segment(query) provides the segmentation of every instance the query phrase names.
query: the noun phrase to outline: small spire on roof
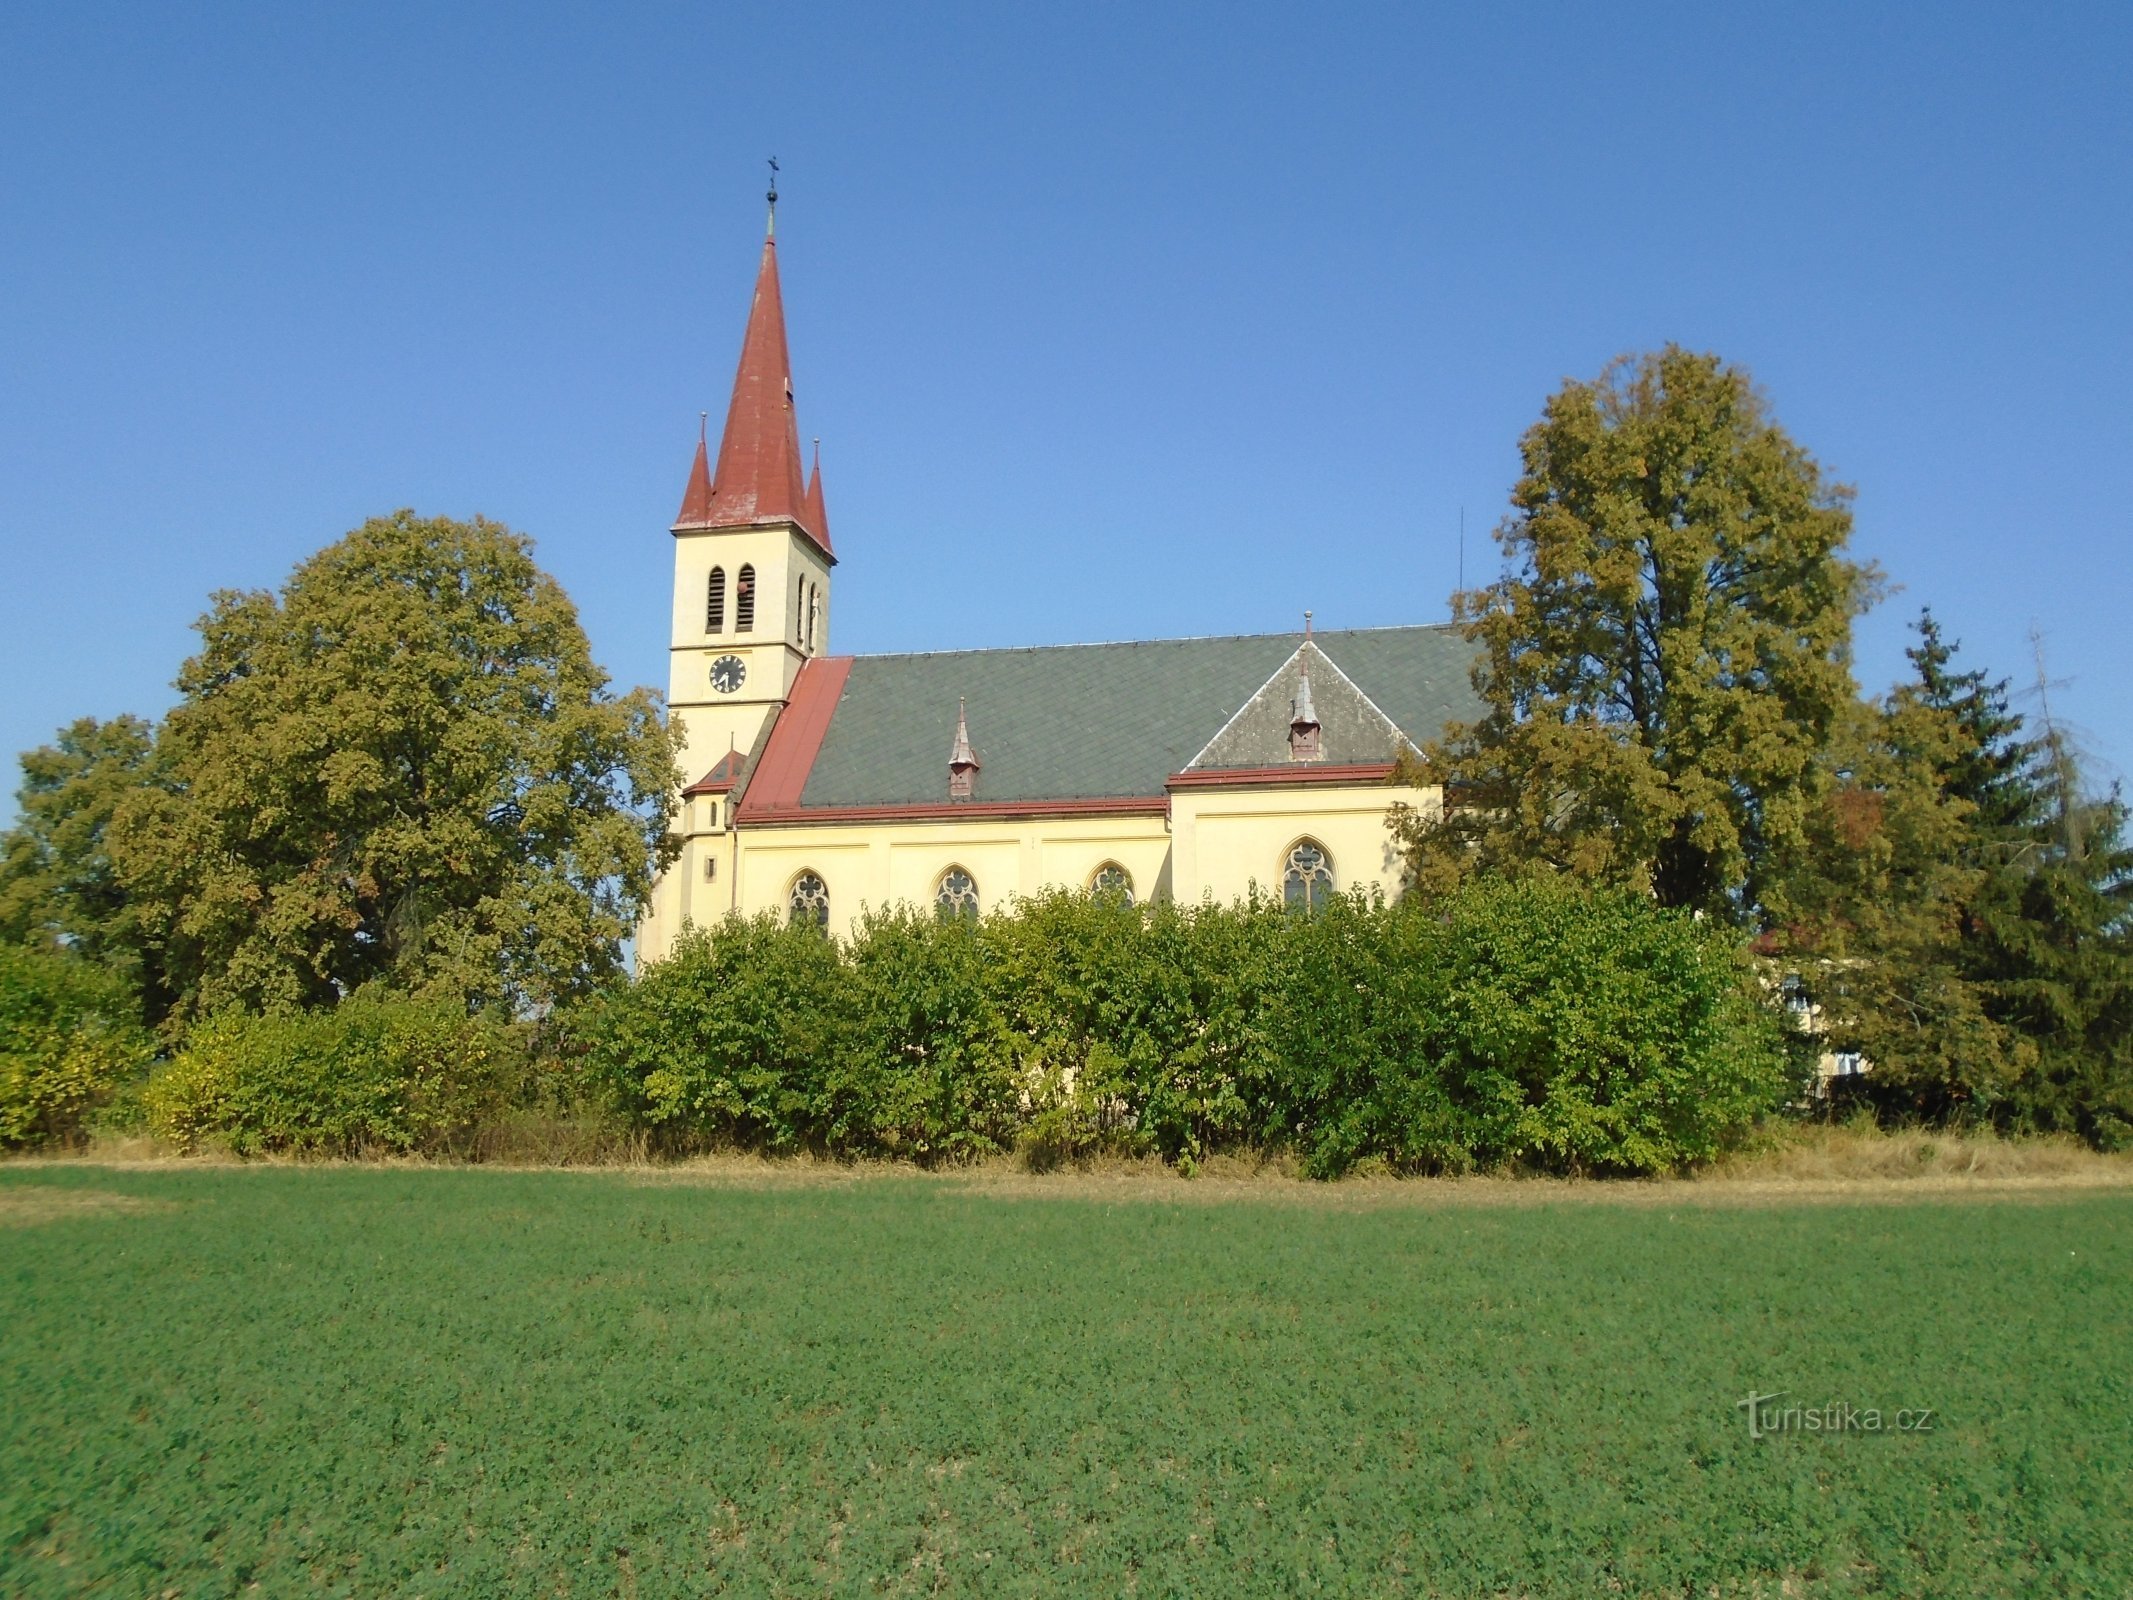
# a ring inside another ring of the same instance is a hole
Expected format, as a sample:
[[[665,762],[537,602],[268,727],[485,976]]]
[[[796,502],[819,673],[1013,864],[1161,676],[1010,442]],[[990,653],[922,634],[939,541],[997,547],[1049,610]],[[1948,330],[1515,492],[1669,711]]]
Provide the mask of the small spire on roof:
[[[949,795],[951,800],[970,799],[974,792],[974,783],[980,764],[969,740],[965,700],[959,696],[957,728],[949,759]]]
[[[1321,729],[1312,699],[1309,672],[1310,656],[1317,649],[1312,639],[1312,613],[1307,609],[1305,639],[1297,654],[1299,669],[1299,684],[1297,696],[1293,702],[1290,729],[1291,760],[1310,761],[1322,760]]]

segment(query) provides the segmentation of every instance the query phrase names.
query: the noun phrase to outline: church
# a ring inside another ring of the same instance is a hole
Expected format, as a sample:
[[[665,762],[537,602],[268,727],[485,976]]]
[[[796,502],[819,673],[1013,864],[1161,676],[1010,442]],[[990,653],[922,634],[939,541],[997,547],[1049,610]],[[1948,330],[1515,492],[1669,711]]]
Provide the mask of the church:
[[[1185,902],[1241,898],[1255,887],[1296,904],[1357,887],[1397,893],[1400,867],[1385,820],[1396,798],[1428,807],[1437,797],[1390,787],[1397,755],[1480,711],[1468,677],[1472,647],[1448,624],[1319,631],[1218,637],[842,657],[830,651],[834,550],[819,463],[802,469],[772,215],[716,460],[701,435],[675,524],[668,709],[684,739],[678,858],[659,881],[638,941],[644,959],[663,957],[686,926],[767,911],[844,933],[865,910],[901,902],[970,917],[1056,885]]]

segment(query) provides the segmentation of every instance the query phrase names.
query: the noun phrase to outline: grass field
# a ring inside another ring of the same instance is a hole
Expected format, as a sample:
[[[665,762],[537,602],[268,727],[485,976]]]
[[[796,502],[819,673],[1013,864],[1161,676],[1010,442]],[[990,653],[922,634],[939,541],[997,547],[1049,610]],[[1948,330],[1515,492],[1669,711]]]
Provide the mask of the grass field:
[[[2133,1583],[2133,1194],[1749,1206],[1643,1192],[1638,1202],[1475,1203],[1460,1189],[1258,1191],[1034,1181],[1002,1187],[887,1174],[842,1181],[679,1181],[638,1172],[58,1166],[0,1167],[0,1594],[806,1594],[2129,1594]],[[1883,1432],[1750,1434],[1739,1400],[1751,1391],[1882,1412]],[[1930,1429],[1897,1431],[1896,1411],[1931,1407]]]

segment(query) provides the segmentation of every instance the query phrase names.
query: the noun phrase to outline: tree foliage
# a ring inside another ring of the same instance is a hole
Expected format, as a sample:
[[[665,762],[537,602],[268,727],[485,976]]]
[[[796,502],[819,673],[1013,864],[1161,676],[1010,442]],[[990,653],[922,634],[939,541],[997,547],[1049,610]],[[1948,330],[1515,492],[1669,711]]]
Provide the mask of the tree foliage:
[[[1495,584],[1457,597],[1456,608],[1480,654],[1474,681],[1488,709],[1477,723],[1453,726],[1425,749],[1409,776],[1445,787],[1451,804],[1442,817],[1409,808],[1395,822],[1419,884],[1438,892],[1474,873],[1549,870],[1651,892],[1661,903],[1748,919],[1773,862],[1798,844],[1823,773],[1822,757],[1857,694],[1850,673],[1850,625],[1876,591],[1874,570],[1846,559],[1850,498],[1775,422],[1745,373],[1712,357],[1674,347],[1612,364],[1595,382],[1568,382],[1521,441],[1524,469],[1497,535],[1507,569]]]
[[[534,562],[530,541],[494,523],[423,519],[407,511],[369,522],[300,565],[280,592],[221,592],[198,625],[202,646],[177,679],[183,697],[160,731],[158,782],[127,795],[111,825],[112,859],[186,1011],[320,1007],[371,983],[523,1009],[578,994],[615,973],[657,867],[667,859],[675,755],[656,700],[647,690],[611,695],[567,596]]]
[[[2133,1142],[2133,852],[2125,844],[2123,803],[2087,793],[2067,739],[2045,712],[2035,735],[2010,705],[2007,682],[1955,667],[1956,651],[1928,612],[1909,656],[1916,674],[1879,705],[1859,707],[1837,749],[1834,779],[1808,823],[1808,847],[1772,895],[1773,949],[1782,954],[1819,1007],[1830,1046],[1858,1051],[1871,1066],[1857,1091],[1894,1116],[1990,1121],[2007,1127],[2075,1132],[2102,1146]]]
[[[1816,1007],[1825,1044],[1871,1062],[1871,1093],[1888,1109],[1937,1121],[2001,1103],[2035,1060],[2032,1045],[1998,1017],[1980,937],[1984,907],[2015,856],[2015,830],[2030,805],[2020,794],[2020,720],[2008,710],[2005,684],[1952,670],[1953,651],[1928,613],[1909,657],[1918,675],[1881,702],[1854,705],[1831,746],[1831,778],[1807,816],[1803,845],[1765,898],[1773,930],[1765,943]]]
[[[105,722],[83,717],[60,731],[54,742],[20,757],[23,779],[17,791],[18,822],[0,838],[0,941],[61,948],[122,973],[147,991],[150,1012],[156,1011],[160,988],[132,900],[112,860],[107,834],[113,817],[127,795],[150,780],[154,763],[154,729],[140,718],[121,716]]]

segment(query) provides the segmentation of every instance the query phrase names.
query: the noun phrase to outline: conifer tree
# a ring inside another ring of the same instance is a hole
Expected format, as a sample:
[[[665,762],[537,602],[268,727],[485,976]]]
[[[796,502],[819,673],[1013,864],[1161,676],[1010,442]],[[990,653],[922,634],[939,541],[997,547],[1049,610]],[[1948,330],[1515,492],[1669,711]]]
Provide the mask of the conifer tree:
[[[2088,791],[2072,739],[2052,717],[2047,703],[2040,707],[2041,729],[2016,780],[2022,787],[2022,822],[2013,829],[2009,859],[1979,911],[1976,944],[1995,1012],[2034,1045],[2036,1064],[2012,1097],[2006,1120],[2029,1128],[2077,1133],[2103,1149],[2133,1146],[2133,844],[2127,840],[2127,807],[2117,789],[2100,796]]]
[[[1983,911],[2011,857],[2010,839],[2029,803],[2021,787],[2021,719],[2008,709],[2005,684],[1951,669],[1954,653],[1928,612],[1919,621],[1919,643],[1907,653],[1918,675],[1880,703],[1855,706],[1829,752],[1830,781],[1806,816],[1803,848],[1765,896],[1771,927],[1763,942],[1817,1006],[1823,1045],[1857,1053],[1870,1065],[1858,1089],[1889,1115],[1934,1121],[1999,1115],[2036,1059],[2033,1044],[1997,1012],[1979,936]]]

